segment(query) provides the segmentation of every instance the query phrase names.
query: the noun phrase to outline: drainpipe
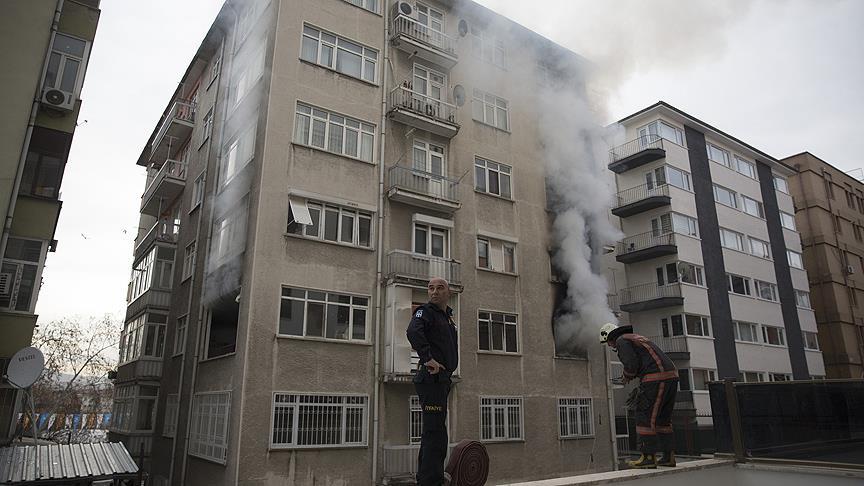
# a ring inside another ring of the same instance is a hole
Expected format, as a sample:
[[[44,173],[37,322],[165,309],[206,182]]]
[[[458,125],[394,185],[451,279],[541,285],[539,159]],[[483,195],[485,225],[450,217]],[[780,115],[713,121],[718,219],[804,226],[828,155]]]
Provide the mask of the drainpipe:
[[[0,238],[0,262],[4,258],[8,240],[12,225],[22,178],[33,130],[38,112],[42,85],[47,70],[48,62],[51,52],[54,33],[57,32],[63,7],[64,0],[57,0],[50,30],[49,38],[42,64],[28,119],[25,135],[16,170],[13,187],[9,197],[4,226]],[[11,419],[9,436],[13,434],[16,425],[15,421]],[[15,400],[15,417],[21,406],[20,401]]]
[[[385,180],[386,141],[388,78],[386,71],[390,61],[389,56],[389,18],[388,9],[384,7],[384,44],[383,51],[382,84],[380,135],[378,196],[377,239],[376,288],[378,292],[375,312],[374,375],[374,391],[372,408],[373,412],[373,426],[371,484],[376,484],[378,472],[378,453],[380,410],[379,404],[381,383],[380,379],[381,367],[381,346],[383,342],[384,326],[381,325],[382,311],[382,304],[386,287],[382,284],[383,268],[384,236]]]

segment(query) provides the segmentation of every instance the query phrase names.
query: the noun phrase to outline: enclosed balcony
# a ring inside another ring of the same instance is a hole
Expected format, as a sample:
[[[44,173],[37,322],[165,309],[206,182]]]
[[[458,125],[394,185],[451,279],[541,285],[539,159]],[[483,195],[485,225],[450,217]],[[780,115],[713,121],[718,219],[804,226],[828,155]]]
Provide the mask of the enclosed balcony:
[[[186,164],[172,160],[167,160],[159,169],[151,182],[147,187],[142,197],[141,213],[154,216],[158,216],[163,208],[169,204],[183,192],[185,186],[186,172]],[[157,167],[154,163],[153,168]]]
[[[442,176],[419,170],[401,166],[393,166],[388,171],[388,182],[387,193],[389,198],[393,201],[442,212],[453,213],[461,207],[458,191],[459,182]]]
[[[669,233],[658,235],[653,232],[648,232],[628,237],[616,244],[616,261],[623,263],[634,263],[668,255],[672,255],[677,253],[677,247],[675,239],[675,233]]]
[[[175,247],[178,240],[180,227],[170,219],[163,218],[157,221],[143,237],[136,244],[134,252],[136,258],[139,258],[155,244],[162,246]]]
[[[393,20],[393,28],[391,36],[392,43],[396,48],[449,70],[458,62],[455,40],[448,35],[422,24],[416,20],[399,14]]]
[[[167,289],[160,289],[151,287],[145,291],[137,298],[128,304],[126,314],[126,320],[130,319],[147,309],[166,310],[170,307],[171,299],[171,291]]]
[[[668,184],[659,185],[653,184],[644,184],[619,192],[616,196],[617,200],[616,205],[611,211],[614,215],[622,218],[635,215],[649,210],[669,205],[671,201]]]
[[[416,283],[425,287],[430,278],[437,277],[446,279],[452,287],[461,287],[461,264],[457,261],[399,250],[393,250],[387,256],[386,276],[390,279],[407,283]]]
[[[620,306],[621,310],[625,312],[638,312],[661,308],[683,305],[684,300],[679,283],[670,284],[661,286],[656,283],[647,283],[619,290]]]
[[[388,116],[395,121],[403,124],[447,138],[451,138],[458,134],[460,127],[456,119],[456,106],[412,90],[407,82],[392,90],[389,97]]]
[[[188,100],[175,100],[162,122],[151,145],[151,161],[159,163],[175,155],[171,152],[180,148],[181,142],[189,138],[194,127],[195,119],[195,104]]]
[[[665,158],[667,152],[664,148],[663,139],[658,135],[649,134],[640,137],[610,150],[610,162],[608,166],[609,170],[619,174],[660,159]]]

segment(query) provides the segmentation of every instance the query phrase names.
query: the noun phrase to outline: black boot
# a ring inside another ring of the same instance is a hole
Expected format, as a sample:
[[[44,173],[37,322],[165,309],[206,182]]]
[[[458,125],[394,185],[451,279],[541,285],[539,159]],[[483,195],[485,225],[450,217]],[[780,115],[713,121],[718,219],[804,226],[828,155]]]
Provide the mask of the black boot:
[[[657,463],[658,466],[669,467],[675,467],[676,465],[675,455],[673,451],[668,451],[663,454]]]

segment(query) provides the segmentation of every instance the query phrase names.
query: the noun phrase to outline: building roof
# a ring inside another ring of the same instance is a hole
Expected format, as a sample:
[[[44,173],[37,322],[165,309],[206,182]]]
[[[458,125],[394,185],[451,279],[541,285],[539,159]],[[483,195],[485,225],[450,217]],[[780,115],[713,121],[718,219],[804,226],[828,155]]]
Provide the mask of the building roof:
[[[57,444],[47,445],[17,445],[0,449],[0,484],[36,484],[40,482],[62,479],[109,479],[118,475],[128,476],[138,473],[138,467],[122,443],[108,443]]]

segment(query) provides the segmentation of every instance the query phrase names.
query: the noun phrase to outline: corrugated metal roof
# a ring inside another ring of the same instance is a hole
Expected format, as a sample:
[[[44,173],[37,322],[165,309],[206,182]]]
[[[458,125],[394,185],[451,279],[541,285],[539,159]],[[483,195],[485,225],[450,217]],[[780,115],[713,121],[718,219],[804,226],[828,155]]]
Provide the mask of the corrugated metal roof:
[[[44,445],[19,445],[0,449],[0,484],[15,484],[33,481],[80,478],[90,478],[95,479],[111,477],[116,474],[136,474],[139,468],[122,443],[106,443],[95,443]]]

